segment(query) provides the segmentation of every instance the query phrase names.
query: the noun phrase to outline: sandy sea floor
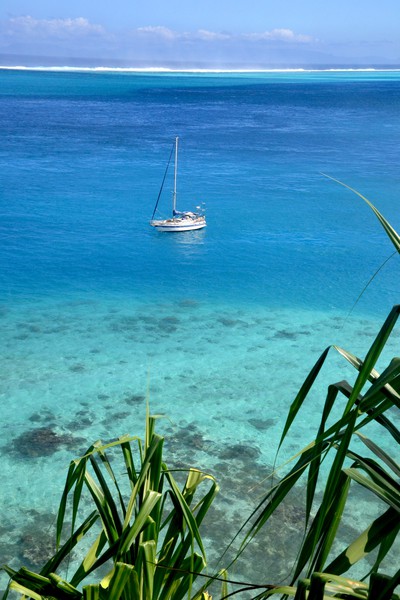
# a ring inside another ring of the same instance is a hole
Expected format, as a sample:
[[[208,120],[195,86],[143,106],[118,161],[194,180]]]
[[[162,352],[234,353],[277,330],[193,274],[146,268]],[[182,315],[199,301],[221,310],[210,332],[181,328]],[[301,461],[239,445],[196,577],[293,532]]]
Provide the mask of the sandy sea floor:
[[[157,431],[166,436],[165,459],[169,465],[194,466],[210,471],[220,481],[222,489],[214,510],[212,533],[214,554],[221,550],[228,530],[232,535],[265,487],[255,494],[253,487],[271,473],[276,451],[289,406],[310,368],[327,345],[335,343],[363,357],[381,325],[366,316],[352,316],[345,322],[344,315],[265,308],[260,306],[235,306],[200,303],[189,298],[155,304],[136,302],[126,297],[86,298],[82,299],[40,300],[3,308],[1,312],[1,336],[3,341],[4,357],[0,391],[2,404],[1,446],[2,468],[1,504],[3,517],[0,532],[1,563],[37,565],[44,550],[34,533],[41,522],[51,531],[69,461],[78,456],[96,439],[107,441],[122,434],[143,435],[147,397],[152,413],[161,415]],[[353,370],[333,351],[318,383],[279,456],[278,463],[282,463],[310,440],[318,424],[318,406],[324,401],[326,384],[342,379],[354,380]],[[294,503],[284,518],[287,536],[294,535],[301,508]],[[376,504],[364,496],[358,502],[358,512],[368,516],[376,512]],[[358,520],[353,514],[348,516],[348,527],[356,529]],[[397,331],[388,346],[388,355],[395,352]]]

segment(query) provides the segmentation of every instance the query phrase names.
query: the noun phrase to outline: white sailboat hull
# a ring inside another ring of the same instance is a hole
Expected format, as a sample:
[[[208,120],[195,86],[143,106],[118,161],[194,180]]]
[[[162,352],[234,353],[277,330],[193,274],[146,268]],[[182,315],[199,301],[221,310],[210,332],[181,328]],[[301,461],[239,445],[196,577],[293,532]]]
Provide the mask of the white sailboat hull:
[[[150,225],[159,231],[166,232],[176,232],[196,230],[206,227],[206,222],[204,216],[200,216],[195,218],[189,218],[175,217],[170,219],[160,220],[154,220],[150,221]]]
[[[178,232],[196,230],[206,227],[206,220],[202,212],[182,211],[178,211],[176,207],[177,193],[177,181],[178,147],[178,136],[175,139],[175,155],[174,178],[174,187],[172,199],[172,217],[167,219],[154,219],[161,194],[173,151],[172,149],[156,204],[150,224],[152,226],[159,231],[164,232]],[[200,209],[200,206],[196,207]]]

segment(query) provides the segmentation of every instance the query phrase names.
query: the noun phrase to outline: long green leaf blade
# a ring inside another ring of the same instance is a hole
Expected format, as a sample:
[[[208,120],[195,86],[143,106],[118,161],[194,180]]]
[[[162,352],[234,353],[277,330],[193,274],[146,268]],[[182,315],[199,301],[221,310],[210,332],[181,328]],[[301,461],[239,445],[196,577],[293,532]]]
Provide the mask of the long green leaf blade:
[[[130,579],[134,578],[135,567],[131,565],[125,563],[117,562],[113,571],[111,579],[107,585],[102,580],[101,586],[107,589],[107,600],[120,600],[123,594],[125,587]],[[151,599],[151,596],[147,597]]]
[[[161,497],[160,493],[152,491],[148,491],[143,503],[131,527],[126,527],[121,536],[119,544],[118,556],[122,556],[126,552],[133,541],[145,526],[148,518],[153,509]]]
[[[56,553],[45,565],[40,572],[43,575],[47,575],[51,572],[55,572],[63,560],[70,554],[73,549],[91,528],[98,519],[98,515],[96,511],[93,511],[89,516]]]
[[[398,513],[394,508],[389,508],[384,514],[379,516],[362,534],[339,555],[326,567],[326,571],[333,574],[340,575],[348,570],[354,564],[363,558],[372,551],[394,530],[399,532],[400,526],[400,522]]]

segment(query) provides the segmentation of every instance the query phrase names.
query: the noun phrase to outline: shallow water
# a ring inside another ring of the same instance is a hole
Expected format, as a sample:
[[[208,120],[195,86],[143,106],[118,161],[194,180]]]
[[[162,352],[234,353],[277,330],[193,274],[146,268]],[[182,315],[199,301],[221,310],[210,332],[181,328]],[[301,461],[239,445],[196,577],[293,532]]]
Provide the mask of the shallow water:
[[[220,517],[229,505],[230,532],[239,522],[234,513],[253,504],[242,490],[271,471],[287,410],[309,369],[327,345],[338,344],[363,358],[391,306],[398,301],[398,260],[392,259],[373,281],[349,317],[349,312],[365,284],[392,250],[370,210],[355,195],[320,175],[321,170],[348,183],[370,198],[397,227],[399,74],[350,74],[166,75],[0,72],[0,120],[6,135],[0,151],[1,190],[1,305],[0,324],[3,354],[0,395],[2,402],[1,562],[34,565],[44,551],[33,534],[34,521],[51,526],[69,461],[99,437],[105,441],[124,433],[143,435],[146,397],[153,413],[161,414],[158,431],[166,435],[166,461],[206,468],[225,484],[216,512]],[[181,136],[179,187],[181,203],[206,200],[208,228],[201,231],[175,235],[159,234],[147,226],[174,135]],[[279,460],[283,462],[311,439],[328,383],[355,376],[334,351]],[[357,506],[365,514],[373,514],[377,504],[364,496]],[[386,359],[397,352],[398,333],[389,344]],[[299,516],[292,505],[287,536]],[[345,537],[358,520],[352,513]]]

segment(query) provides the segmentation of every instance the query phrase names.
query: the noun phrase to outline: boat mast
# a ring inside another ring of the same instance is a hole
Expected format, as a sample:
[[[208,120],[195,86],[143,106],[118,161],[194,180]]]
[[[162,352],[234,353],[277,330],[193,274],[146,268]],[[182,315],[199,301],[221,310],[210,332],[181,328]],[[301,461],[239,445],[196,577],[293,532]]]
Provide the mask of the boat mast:
[[[177,175],[178,155],[178,137],[176,137],[175,142],[175,158],[174,177],[174,181],[173,202],[173,215],[175,215],[176,210],[176,206],[177,186]]]

